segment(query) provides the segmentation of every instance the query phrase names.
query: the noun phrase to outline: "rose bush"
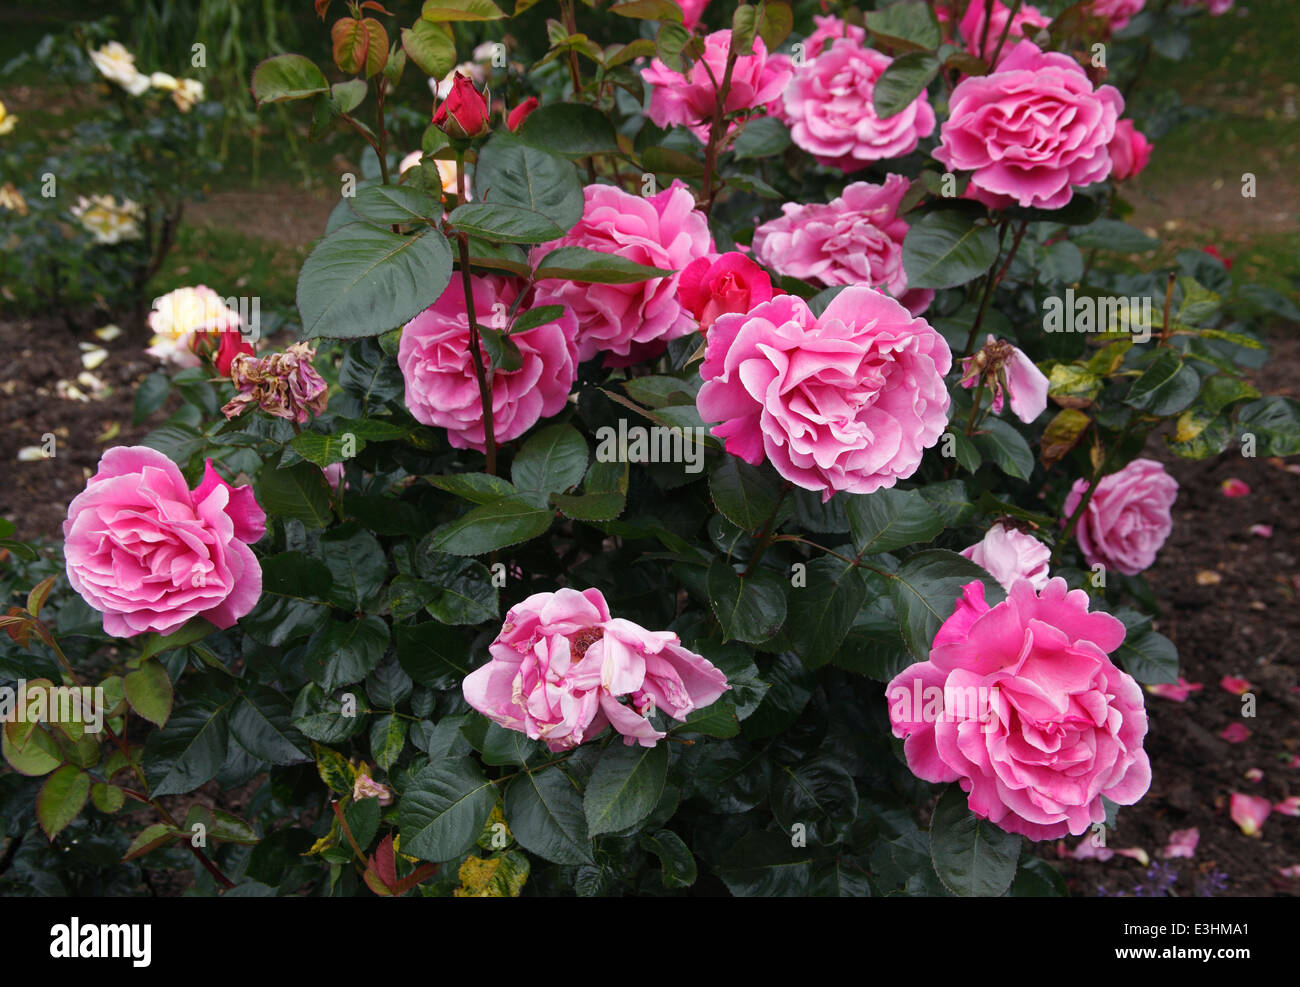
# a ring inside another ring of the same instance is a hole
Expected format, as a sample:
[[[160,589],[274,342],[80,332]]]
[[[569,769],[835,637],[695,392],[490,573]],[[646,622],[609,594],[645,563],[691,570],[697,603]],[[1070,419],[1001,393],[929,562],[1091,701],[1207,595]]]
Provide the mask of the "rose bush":
[[[647,3],[505,12],[486,0],[444,0],[411,24],[372,4],[316,10],[331,26],[333,67],[293,53],[267,57],[250,79],[259,104],[285,104],[314,135],[335,126],[365,142],[361,180],[340,201],[299,273],[295,341],[222,358],[223,345],[184,349],[199,365],[141,387],[136,412],[154,426],[142,447],[113,448],[70,508],[62,551],[34,552],[0,529],[14,562],[2,585],[18,602],[0,620],[0,676],[102,687],[104,734],[5,725],[0,800],[6,835],[23,841],[9,883],[67,893],[58,861],[91,845],[108,861],[98,887],[135,888],[143,867],[192,868],[195,893],[356,895],[1061,894],[1060,874],[1021,843],[1082,834],[1151,784],[1142,686],[1179,682],[1175,646],[1153,628],[1146,570],[1168,533],[1176,486],[1143,452],[1153,440],[1180,457],[1300,454],[1297,403],[1257,393],[1242,372],[1265,358],[1260,323],[1290,304],[1198,249],[1151,271],[1128,260],[1153,248],[1116,193],[1164,132],[1118,98],[1153,31],[1180,31],[1182,6],[1107,4],[1058,24],[1064,3],[994,5],[904,0],[812,18],[802,6]],[[1093,42],[1113,47],[1114,83],[1084,67]],[[230,789],[252,792],[237,815],[219,800]],[[127,801],[156,821],[114,817]]]

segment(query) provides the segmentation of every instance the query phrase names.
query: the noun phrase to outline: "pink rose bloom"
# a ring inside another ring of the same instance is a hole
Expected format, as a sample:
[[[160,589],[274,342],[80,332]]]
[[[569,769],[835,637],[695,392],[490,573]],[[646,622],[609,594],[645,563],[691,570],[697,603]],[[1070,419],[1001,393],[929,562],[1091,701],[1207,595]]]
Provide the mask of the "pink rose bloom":
[[[681,181],[651,197],[636,196],[609,185],[586,186],[584,216],[565,237],[536,248],[534,261],[560,246],[577,246],[617,255],[637,263],[680,272],[696,259],[715,254],[707,219],[695,207],[693,195]],[[667,341],[697,331],[698,324],[678,298],[679,274],[627,284],[589,284],[558,280],[540,281],[534,305],[564,304],[577,319],[579,362],[605,353],[607,365],[625,365],[661,353]]]
[[[1124,101],[1118,90],[1106,84],[1094,91],[1086,72],[1073,59],[1060,53],[1040,51],[1031,41],[1019,43],[991,75],[964,78],[955,88],[950,99],[950,118],[941,127],[941,146],[933,152],[936,159],[954,171],[972,171],[971,186],[983,192],[1013,197],[1020,205],[1058,210],[1072,200],[1073,188],[1106,179],[1113,167],[1108,150]]]
[[[813,19],[816,26],[813,32],[805,39],[804,48],[806,58],[814,58],[822,53],[827,45],[841,38],[846,38],[859,44],[866,45],[866,30],[862,27],[847,22],[838,17],[830,16],[814,15]]]
[[[971,0],[960,22],[960,29],[970,51],[987,61],[997,49],[1010,16],[1010,9],[999,0],[994,0],[992,14],[985,33],[985,0]],[[1051,19],[1030,4],[1023,4],[1012,20],[998,56],[999,68],[1014,47],[1025,39],[1027,27],[1031,34],[1050,24]]]
[[[1146,0],[1092,0],[1090,13],[1095,16],[1108,18],[1111,30],[1119,30],[1123,28],[1129,23],[1130,19],[1144,8]]]
[[[470,329],[461,277],[453,278],[438,300],[404,326],[397,359],[405,382],[405,402],[414,417],[424,424],[446,428],[452,447],[486,450],[481,398],[469,348]],[[487,370],[492,397],[495,441],[506,442],[523,434],[541,418],[553,415],[563,409],[576,376],[575,315],[567,308],[561,318],[510,336],[521,354],[522,364],[518,370]],[[523,283],[514,278],[494,276],[473,276],[474,300],[478,325],[493,328],[493,319],[511,306]]]
[[[1069,591],[1063,578],[1052,578],[1040,593],[1027,580],[1014,583],[1006,600],[990,609],[981,582],[967,583],[953,613],[937,632],[928,660],[909,666],[887,687],[894,735],[906,738],[904,750],[910,768],[918,777],[933,783],[959,782],[973,813],[1009,831],[1040,841],[1081,834],[1106,817],[1102,796],[1122,805],[1133,804],[1147,792],[1152,775],[1142,743],[1148,728],[1143,693],[1133,678],[1116,667],[1108,656],[1125,638],[1124,624],[1110,614],[1088,612],[1088,595],[1082,590]]]
[[[657,709],[678,720],[713,702],[729,687],[722,672],[701,656],[684,649],[674,632],[650,632],[623,618],[612,618],[603,595],[594,587],[581,592],[566,588],[532,595],[510,609],[499,634],[489,647],[490,661],[465,677],[462,690],[468,703],[500,725],[546,742],[551,751],[566,750],[596,736],[609,724],[625,737],[625,743],[653,747],[665,734],[654,729],[648,718]]]
[[[167,634],[197,615],[223,630],[251,611],[261,594],[262,578],[259,562],[249,547],[265,534],[265,516],[249,486],[232,487],[219,477],[208,459],[202,482],[191,492],[177,466],[162,453],[142,445],[107,449],[83,492],[72,500],[63,526],[66,569],[70,584],[90,606],[102,613],[105,633],[128,638],[149,631]]]
[[[756,228],[753,243],[754,255],[764,264],[782,274],[825,286],[862,285],[883,289],[902,302],[914,316],[924,311],[933,299],[934,291],[918,289],[909,293],[902,258],[902,245],[910,225],[898,216],[898,207],[910,184],[904,176],[890,174],[881,186],[859,181],[848,185],[841,196],[824,205],[788,203],[782,206],[783,215]]]
[[[1001,414],[1005,396],[1009,395],[1012,412],[1024,423],[1033,423],[1046,408],[1050,382],[1027,355],[1016,347],[989,334],[985,345],[980,352],[962,361],[963,376],[960,382],[963,388],[970,390],[982,376],[992,392],[992,409],[995,414]]]
[[[998,523],[989,530],[981,541],[963,550],[960,554],[988,571],[999,584],[1009,591],[1014,582],[1022,579],[1027,580],[1035,590],[1042,590],[1048,583],[1050,550],[1044,543],[1030,535]]]
[[[1123,181],[1135,177],[1144,170],[1150,159],[1153,146],[1142,133],[1136,130],[1132,121],[1127,119],[1117,121],[1114,138],[1107,147],[1112,160],[1112,178],[1117,181]]]
[[[943,337],[922,319],[912,317],[900,303],[866,286],[842,289],[818,319],[800,297],[782,294],[744,314],[721,315],[710,330],[701,374],[705,381],[696,400],[704,422],[722,422],[711,431],[724,441],[726,451],[756,466],[766,458],[790,482],[828,498],[837,490],[867,494],[913,475],[926,448],[936,443],[946,426],[949,398],[943,379],[951,365],[951,353]]]
[[[1089,565],[1102,564],[1128,575],[1135,575],[1150,567],[1172,529],[1171,508],[1178,494],[1178,483],[1157,461],[1137,458],[1120,471],[1102,478],[1075,530],[1075,535]],[[1089,483],[1080,477],[1075,483],[1065,501],[1064,512],[1066,517],[1072,517]]]
[[[757,264],[743,253],[732,251],[716,257],[702,257],[694,261],[683,270],[679,278],[679,295],[681,302],[698,322],[702,331],[706,331],[720,315],[730,313],[745,313],[760,303],[772,299],[773,291],[770,276]]]
[[[711,0],[676,0],[683,12],[683,25],[688,31],[692,31],[698,23],[708,5]]]
[[[703,57],[694,63],[686,76],[674,71],[656,57],[642,73],[643,81],[654,86],[647,114],[658,127],[687,126],[701,142],[707,142],[717,96],[716,81],[719,85],[724,77],[732,31],[725,29],[708,34]],[[755,37],[753,44],[754,55],[739,56],[734,67],[724,106],[726,114],[749,110],[756,111],[776,102],[789,81],[794,68],[788,55],[769,55],[761,38]],[[728,128],[729,133],[737,129],[738,123],[732,120]]]
[[[900,157],[915,150],[920,139],[933,133],[936,118],[924,91],[903,111],[883,121],[876,116],[873,100],[874,84],[892,60],[877,50],[865,48],[860,41],[841,39],[800,67],[785,90],[781,115],[790,127],[793,142],[812,155],[822,165],[849,173],[866,167],[874,161]]]

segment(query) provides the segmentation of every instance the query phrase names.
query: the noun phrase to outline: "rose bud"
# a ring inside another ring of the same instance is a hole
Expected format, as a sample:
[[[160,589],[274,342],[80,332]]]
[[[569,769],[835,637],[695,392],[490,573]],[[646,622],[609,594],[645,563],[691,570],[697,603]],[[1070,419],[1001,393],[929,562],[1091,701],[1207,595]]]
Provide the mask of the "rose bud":
[[[450,92],[434,113],[432,123],[453,139],[467,139],[480,136],[488,132],[489,111],[487,99],[476,89],[469,77],[456,73]]]
[[[535,97],[530,97],[518,105],[507,116],[507,127],[509,131],[515,132],[519,129],[526,117],[539,107],[539,100]]]
[[[218,374],[223,377],[230,377],[231,363],[236,356],[243,355],[254,356],[255,350],[251,343],[245,341],[241,333],[230,331],[220,333],[219,344],[211,357],[211,361]]]

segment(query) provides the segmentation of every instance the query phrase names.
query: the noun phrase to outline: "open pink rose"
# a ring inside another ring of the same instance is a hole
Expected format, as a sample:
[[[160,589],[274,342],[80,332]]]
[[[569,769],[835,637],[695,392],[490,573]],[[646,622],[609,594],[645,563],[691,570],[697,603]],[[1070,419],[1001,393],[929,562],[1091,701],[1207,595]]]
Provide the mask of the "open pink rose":
[[[987,570],[1002,587],[1008,590],[1017,580],[1026,579],[1036,591],[1043,589],[1048,582],[1050,550],[1041,540],[999,522],[992,526],[981,541],[963,550],[959,553]]]
[[[1089,565],[1101,564],[1129,575],[1135,575],[1150,567],[1172,529],[1171,509],[1178,493],[1178,483],[1157,461],[1138,458],[1118,472],[1102,478],[1075,530],[1075,535]],[[1089,485],[1082,477],[1075,482],[1064,504],[1065,517],[1072,517]]]
[[[732,31],[725,29],[711,33],[706,37],[703,57],[693,63],[686,76],[673,70],[656,57],[642,73],[643,80],[654,87],[646,114],[658,127],[686,126],[703,142],[707,142],[717,96],[717,85],[724,79]],[[726,114],[761,110],[778,99],[789,81],[793,70],[789,55],[769,55],[761,38],[754,37],[752,55],[739,55],[733,68],[724,108]],[[739,125],[734,120],[727,126],[734,131]]]
[[[1125,27],[1134,16],[1144,8],[1146,0],[1092,0],[1088,12],[1094,16],[1107,18],[1111,30],[1120,30]]]
[[[993,10],[986,29],[986,0],[971,0],[960,22],[961,33],[970,51],[987,61],[997,50],[1005,30],[1007,35],[998,54],[999,66],[1004,61],[1010,51],[1026,37],[1026,28],[1031,34],[1050,24],[1051,19],[1032,5],[1023,4],[1013,17],[1010,9],[999,0],[993,0]],[[1012,24],[1007,28],[1008,17]]]
[[[972,171],[971,187],[981,192],[1014,198],[1021,206],[1059,209],[1072,200],[1073,188],[1106,179],[1113,165],[1108,151],[1124,101],[1118,90],[1106,84],[1095,90],[1081,66],[1066,54],[1040,51],[1031,41],[1021,41],[990,75],[962,79],[950,98],[950,116],[941,129],[941,144],[933,157],[954,171]]]
[[[970,389],[982,378],[992,394],[992,409],[996,415],[1001,413],[1005,398],[1009,395],[1012,412],[1024,423],[1033,423],[1046,408],[1051,383],[1025,353],[1016,347],[989,334],[985,346],[978,352],[962,361],[963,376],[960,382],[963,388]]]
[[[682,9],[683,13],[683,25],[688,31],[693,30],[698,23],[708,5],[711,0],[675,0]]]
[[[928,660],[911,665],[892,680],[886,691],[894,735],[904,738],[907,763],[916,776],[933,783],[957,782],[968,795],[971,812],[1009,831],[1040,841],[1081,834],[1106,817],[1102,796],[1122,805],[1133,804],[1146,793],[1152,777],[1143,744],[1148,725],[1142,691],[1132,677],[1117,668],[1108,656],[1125,638],[1124,624],[1107,613],[1089,613],[1087,594],[1054,577],[1040,593],[1024,580],[1014,583],[1006,600],[990,609],[981,582],[967,583],[955,609],[936,634]]]
[[[191,492],[177,466],[161,452],[144,446],[116,447],[106,450],[86,488],[71,503],[63,526],[66,569],[70,583],[89,605],[102,613],[105,633],[126,638],[150,631],[167,634],[197,615],[223,630],[252,610],[261,593],[262,577],[259,562],[249,547],[265,534],[265,516],[249,486],[230,487],[207,461],[203,481]]]
[[[863,27],[849,23],[838,17],[818,15],[814,15],[815,30],[804,40],[804,50],[806,58],[812,58],[822,53],[828,45],[841,38],[845,38],[860,44],[866,44],[866,31]]]
[[[706,331],[720,315],[730,313],[745,313],[760,303],[771,299],[773,292],[770,276],[756,263],[743,253],[732,251],[716,257],[703,257],[694,261],[681,273],[679,281],[679,295],[682,303],[698,322],[702,330]]]
[[[1123,181],[1137,176],[1144,170],[1150,159],[1153,147],[1144,135],[1135,128],[1132,120],[1122,119],[1117,122],[1114,137],[1108,147],[1113,165],[1111,177],[1117,181]]]
[[[920,138],[933,133],[936,118],[924,91],[900,113],[883,120],[876,116],[873,100],[875,82],[892,61],[889,57],[850,38],[836,40],[820,54],[810,57],[795,73],[784,93],[781,115],[790,127],[792,141],[823,165],[847,173],[863,169],[875,161],[900,157],[915,150]]]
[[[943,379],[951,365],[951,353],[943,337],[922,319],[912,317],[900,303],[867,286],[843,288],[818,319],[798,296],[780,295],[744,314],[721,315],[709,332],[697,405],[704,422],[721,422],[712,431],[731,453],[755,465],[767,458],[784,478],[827,499],[837,490],[866,494],[909,477],[919,466],[924,449],[937,442],[947,423],[949,398]]]
[[[625,737],[625,743],[652,747],[665,736],[648,719],[656,709],[677,720],[713,702],[729,687],[722,672],[701,656],[684,649],[673,632],[651,632],[630,621],[612,617],[603,595],[594,587],[581,592],[566,588],[532,595],[510,609],[498,636],[489,647],[491,659],[464,679],[463,692],[468,703],[500,725],[546,742],[553,752],[569,749],[599,734],[608,724]]]
[[[577,246],[617,255],[641,264],[680,272],[696,259],[715,254],[706,218],[695,208],[694,197],[686,186],[676,181],[671,187],[649,197],[636,196],[609,185],[586,186],[584,216],[565,237],[536,248],[534,261],[560,246]],[[669,340],[697,331],[698,324],[678,298],[679,272],[672,275],[628,284],[588,284],[556,279],[539,281],[534,305],[563,304],[577,317],[578,360],[586,361],[605,353],[607,365],[622,365],[659,354]]]
[[[898,208],[910,184],[904,176],[890,174],[881,185],[857,181],[846,186],[841,196],[825,204],[786,203],[782,208],[783,215],[756,228],[753,243],[755,258],[782,274],[825,286],[864,285],[883,289],[902,302],[914,316],[924,311],[933,299],[934,291],[920,289],[908,292],[901,247],[910,225],[898,216]]]
[[[403,329],[397,361],[405,380],[405,403],[415,418],[425,424],[447,428],[449,444],[457,448],[486,449],[481,397],[469,349],[469,324],[461,277],[454,277],[436,303],[410,321]],[[575,316],[568,308],[558,319],[510,336],[523,358],[519,370],[488,370],[493,408],[494,437],[500,443],[520,436],[541,418],[556,414],[563,408],[576,375]],[[507,326],[495,324],[509,308],[522,286],[520,280],[497,276],[473,276],[473,291],[477,322],[485,327],[503,329]],[[490,362],[484,354],[484,368]]]

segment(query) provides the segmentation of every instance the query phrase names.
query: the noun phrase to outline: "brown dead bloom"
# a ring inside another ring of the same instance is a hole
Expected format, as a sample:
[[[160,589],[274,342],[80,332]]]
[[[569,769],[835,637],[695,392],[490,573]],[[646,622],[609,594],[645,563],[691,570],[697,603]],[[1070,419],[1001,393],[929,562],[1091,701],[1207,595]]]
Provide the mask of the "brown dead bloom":
[[[230,376],[239,393],[221,409],[227,419],[233,418],[256,405],[270,415],[304,424],[310,412],[318,416],[324,412],[328,403],[328,386],[316,371],[312,362],[316,351],[304,343],[294,343],[286,351],[258,358],[247,354],[236,356],[230,364]]]

